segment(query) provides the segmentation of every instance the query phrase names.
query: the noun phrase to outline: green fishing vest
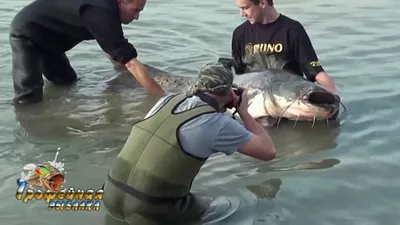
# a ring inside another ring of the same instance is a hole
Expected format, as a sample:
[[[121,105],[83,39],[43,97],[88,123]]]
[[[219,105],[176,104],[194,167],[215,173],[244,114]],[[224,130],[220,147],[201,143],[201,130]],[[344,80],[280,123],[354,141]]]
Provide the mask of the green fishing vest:
[[[177,113],[173,113],[180,103],[188,97],[182,94],[178,94],[170,98],[166,104],[162,107],[153,115],[148,118],[134,124],[130,135],[118,156],[115,165],[110,171],[109,178],[122,182],[131,188],[130,192],[143,199],[160,198],[179,198],[189,195],[192,182],[207,158],[199,158],[186,153],[180,145],[179,136],[179,128],[187,122],[203,114],[217,111],[209,105],[200,106],[189,110]]]

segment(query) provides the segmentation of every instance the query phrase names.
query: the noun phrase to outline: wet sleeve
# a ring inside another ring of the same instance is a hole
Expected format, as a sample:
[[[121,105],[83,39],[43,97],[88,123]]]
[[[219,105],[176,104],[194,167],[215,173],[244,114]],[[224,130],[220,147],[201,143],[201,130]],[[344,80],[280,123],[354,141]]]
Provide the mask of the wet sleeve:
[[[324,71],[324,70],[320,63],[312,44],[310,39],[303,26],[299,22],[294,28],[290,30],[289,37],[289,41],[291,50],[298,64],[300,69],[306,76],[309,81],[315,82],[315,76],[320,72]]]
[[[228,118],[227,122],[221,127],[215,138],[213,146],[213,152],[221,152],[227,154],[225,155],[230,155],[249,142],[253,135],[251,132],[250,132],[243,126],[238,122],[232,119],[233,118]]]
[[[83,23],[86,27],[91,33],[104,52],[108,53],[113,60],[120,63],[125,64],[131,60],[137,57],[137,52],[133,45],[125,38],[123,32],[119,16],[111,11],[99,7],[91,6],[86,6],[81,12],[81,18]]]
[[[241,74],[245,72],[244,71],[245,66],[242,59],[242,53],[241,48],[242,50],[242,44],[241,44],[243,41],[238,34],[238,30],[236,29],[235,29],[232,36],[231,47],[231,54],[233,62],[233,66],[237,74]]]

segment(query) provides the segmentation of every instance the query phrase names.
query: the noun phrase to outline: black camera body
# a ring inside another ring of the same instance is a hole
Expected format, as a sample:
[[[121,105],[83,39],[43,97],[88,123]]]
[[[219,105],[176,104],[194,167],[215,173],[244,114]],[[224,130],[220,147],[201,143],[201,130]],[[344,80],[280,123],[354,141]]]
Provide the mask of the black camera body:
[[[240,97],[243,93],[243,89],[239,87],[236,87],[232,88],[232,89],[235,94],[236,95]]]
[[[236,85],[234,83],[232,86],[232,89],[235,94],[235,95],[239,97],[239,102],[238,100],[236,107],[232,102],[227,105],[226,104],[226,108],[230,108],[237,107],[239,106],[241,102],[242,96],[244,90]]]
[[[233,92],[239,97],[243,94],[243,89],[238,86],[239,85],[233,84],[232,87]]]

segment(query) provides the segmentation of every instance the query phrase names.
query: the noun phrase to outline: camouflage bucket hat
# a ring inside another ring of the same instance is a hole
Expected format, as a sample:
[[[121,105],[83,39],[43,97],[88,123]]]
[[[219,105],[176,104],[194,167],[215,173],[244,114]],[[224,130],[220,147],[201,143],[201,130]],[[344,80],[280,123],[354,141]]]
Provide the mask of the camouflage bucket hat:
[[[223,64],[217,63],[208,63],[203,66],[200,70],[198,74],[198,79],[195,83],[192,88],[192,95],[201,92],[208,92],[220,96],[224,96],[228,95],[231,90],[233,81],[233,76],[232,72],[223,66]]]

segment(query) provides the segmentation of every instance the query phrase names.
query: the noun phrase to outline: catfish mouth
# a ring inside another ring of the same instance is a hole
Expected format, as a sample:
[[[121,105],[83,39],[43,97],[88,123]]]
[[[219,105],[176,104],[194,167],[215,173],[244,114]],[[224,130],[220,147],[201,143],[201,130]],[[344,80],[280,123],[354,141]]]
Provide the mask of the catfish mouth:
[[[310,104],[318,107],[323,108],[330,112],[330,119],[334,119],[338,114],[340,101],[339,97],[330,92],[326,91],[311,91],[306,97],[306,101]]]
[[[334,105],[338,105],[339,103],[338,98],[333,94],[329,92],[325,92],[315,91],[313,92],[311,92],[307,97],[308,102],[314,105],[321,106]]]

